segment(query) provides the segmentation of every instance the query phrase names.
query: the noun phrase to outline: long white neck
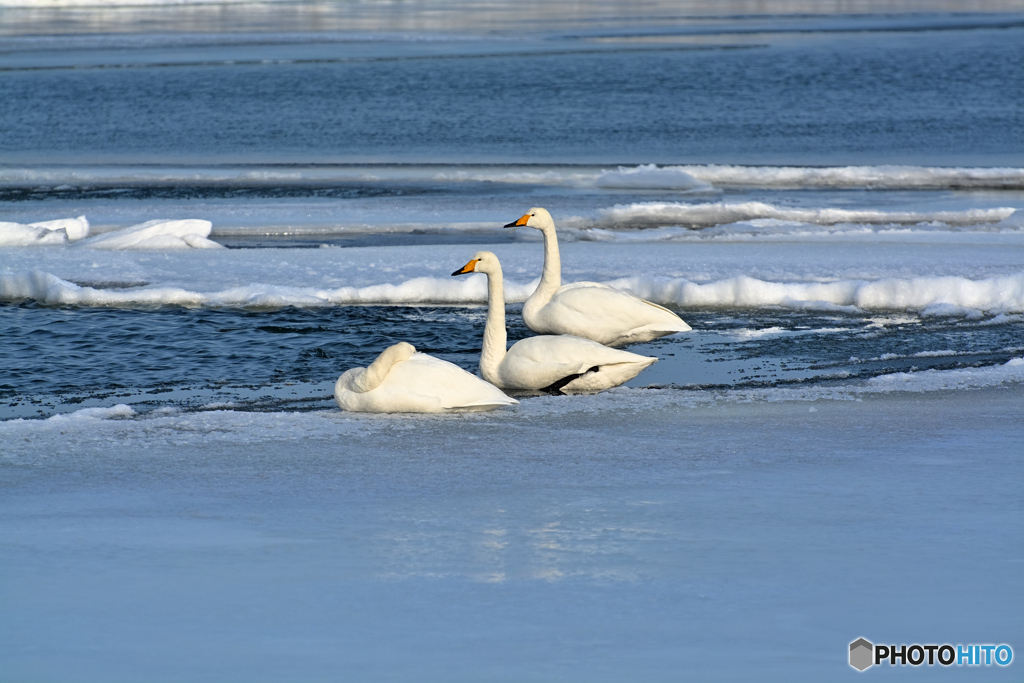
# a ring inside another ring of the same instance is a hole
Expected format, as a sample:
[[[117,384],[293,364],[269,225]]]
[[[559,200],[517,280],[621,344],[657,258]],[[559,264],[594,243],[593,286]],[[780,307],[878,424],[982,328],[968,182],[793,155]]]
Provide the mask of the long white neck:
[[[507,345],[507,335],[505,321],[505,307],[503,289],[503,276],[500,267],[496,272],[488,273],[488,310],[485,327],[480,360],[480,371],[483,378],[488,381],[499,386],[498,377],[498,368],[506,355]]]
[[[544,239],[544,262],[541,280],[536,290],[530,297],[530,303],[534,306],[544,306],[561,286],[561,271],[560,256],[556,231],[553,225],[541,229]]]

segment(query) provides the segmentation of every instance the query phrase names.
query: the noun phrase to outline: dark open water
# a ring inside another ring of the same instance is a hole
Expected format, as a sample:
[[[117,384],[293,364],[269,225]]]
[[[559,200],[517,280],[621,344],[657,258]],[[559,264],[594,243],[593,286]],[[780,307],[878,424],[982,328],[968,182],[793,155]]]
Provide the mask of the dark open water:
[[[181,47],[70,50],[55,61],[51,50],[14,50],[0,55],[0,160],[30,163],[212,161],[331,161],[687,163],[1024,165],[1024,27],[994,29],[723,35],[708,43],[591,42],[563,35],[517,42],[506,35],[486,43],[428,45],[393,43],[387,49],[348,42],[210,47],[200,53]]]
[[[170,405],[190,410],[229,403],[240,410],[297,410],[330,408],[334,382],[342,369],[370,363],[380,350],[400,339],[475,373],[485,313],[482,307],[362,306],[264,311],[163,307],[139,310],[42,306],[26,303],[0,306],[0,323],[6,331],[0,354],[5,373],[0,385],[0,415],[7,417],[40,417],[85,407],[127,403],[140,412]],[[960,318],[917,318],[895,313],[887,315],[822,314],[779,310],[689,311],[680,311],[696,332],[631,347],[634,352],[660,357],[659,363],[628,384],[632,386],[673,386],[691,389],[747,388],[833,382],[915,370],[965,368],[1004,363],[1024,351],[1020,320],[991,325]],[[518,315],[519,307],[509,307],[509,343],[531,335]],[[751,330],[768,331],[751,337]]]

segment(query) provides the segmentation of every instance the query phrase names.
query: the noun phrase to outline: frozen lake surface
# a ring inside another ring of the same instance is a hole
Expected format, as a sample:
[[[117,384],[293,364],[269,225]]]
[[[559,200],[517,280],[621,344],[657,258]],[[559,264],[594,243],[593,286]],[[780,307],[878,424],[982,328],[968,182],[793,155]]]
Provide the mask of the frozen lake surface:
[[[800,2],[512,4],[244,3],[94,9],[5,0],[0,61],[0,538],[0,681],[569,680],[828,680],[857,675],[846,663],[849,642],[1007,643],[1024,653],[1024,529],[1020,489],[1024,436],[1024,14],[1012,3],[860,3],[853,9]],[[529,336],[518,313],[539,278],[543,249],[535,230],[500,228],[536,205],[549,208],[559,227],[564,281],[595,280],[674,309],[694,330],[629,349],[660,360],[625,386],[597,396],[531,397],[495,413],[445,416],[353,415],[337,410],[330,393],[338,375],[400,340],[475,372],[484,316],[484,278],[449,276],[482,248],[503,259],[510,339]],[[937,671],[877,668],[871,676],[933,678]],[[978,677],[1016,680],[1017,663],[978,672]]]
[[[509,412],[449,417],[353,416],[333,410],[302,413],[211,412],[68,418],[3,423],[3,604],[0,645],[7,680],[336,680],[338,676],[378,680],[679,680],[739,680],[756,670],[760,680],[822,680],[857,675],[845,662],[847,643],[866,633],[883,642],[1014,642],[1024,627],[1017,604],[1021,591],[1021,364],[1012,385],[974,389],[781,396],[626,389],[595,397],[538,398]],[[982,672],[996,680],[1015,679],[1013,667]],[[879,669],[872,675],[908,676],[911,672]]]

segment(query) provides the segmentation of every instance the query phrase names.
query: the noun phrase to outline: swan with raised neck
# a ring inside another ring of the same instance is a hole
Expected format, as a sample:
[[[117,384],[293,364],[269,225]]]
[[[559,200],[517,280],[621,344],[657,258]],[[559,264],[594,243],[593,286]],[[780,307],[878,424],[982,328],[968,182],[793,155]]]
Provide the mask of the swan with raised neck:
[[[487,275],[488,309],[481,350],[480,373],[484,379],[502,389],[556,393],[582,393],[593,392],[617,386],[631,379],[657,359],[610,348],[594,341],[570,335],[547,335],[532,337],[518,341],[511,348],[507,348],[502,268],[498,259],[492,252],[479,252],[462,268],[452,273],[453,276],[476,272]]]
[[[612,346],[641,342],[692,329],[678,315],[663,307],[600,283],[592,282],[579,282],[561,286],[561,266],[556,227],[550,214],[545,208],[535,207],[505,228],[528,227],[542,231],[544,243],[544,263],[540,283],[523,305],[523,319],[529,329],[541,334],[568,334],[582,337]]]

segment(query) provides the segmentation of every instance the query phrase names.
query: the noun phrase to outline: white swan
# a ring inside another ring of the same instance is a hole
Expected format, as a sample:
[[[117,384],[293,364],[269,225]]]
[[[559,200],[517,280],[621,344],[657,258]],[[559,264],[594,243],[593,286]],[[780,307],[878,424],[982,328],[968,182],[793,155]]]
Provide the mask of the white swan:
[[[691,329],[679,316],[665,308],[603,284],[592,282],[579,282],[561,286],[561,265],[555,225],[548,211],[542,208],[533,208],[518,220],[503,226],[507,228],[522,226],[531,227],[541,231],[544,237],[544,263],[541,281],[537,288],[524,304],[522,317],[528,328],[540,334],[571,334],[612,346],[642,342]]]
[[[404,341],[385,349],[367,368],[352,368],[343,373],[335,383],[335,397],[340,409],[358,412],[421,412],[428,413],[464,410],[487,410],[518,403],[497,388],[449,362],[416,351],[414,346]]]
[[[538,336],[521,340],[506,350],[507,340],[502,272],[500,263],[493,253],[484,251],[479,253],[452,276],[475,272],[485,273],[488,278],[488,309],[480,360],[480,373],[483,378],[502,389],[525,391],[544,391],[552,393],[584,393],[600,391],[619,385],[631,379],[658,359],[611,348],[590,340],[568,335]]]

